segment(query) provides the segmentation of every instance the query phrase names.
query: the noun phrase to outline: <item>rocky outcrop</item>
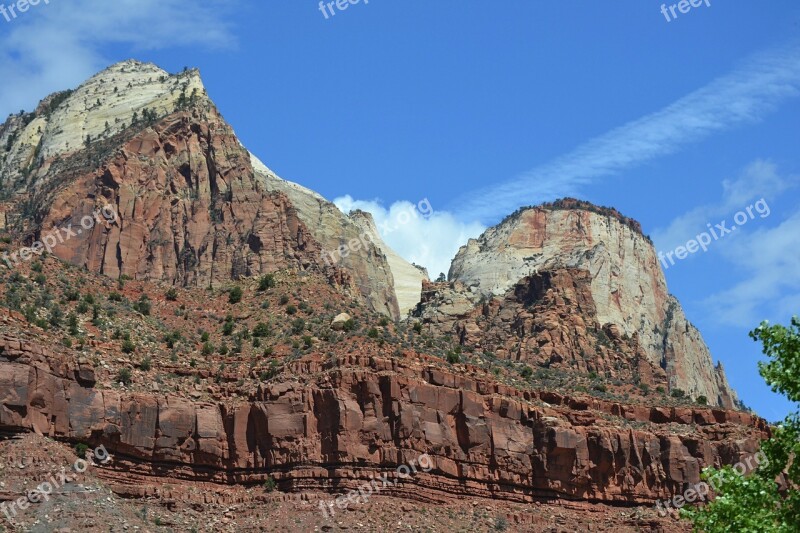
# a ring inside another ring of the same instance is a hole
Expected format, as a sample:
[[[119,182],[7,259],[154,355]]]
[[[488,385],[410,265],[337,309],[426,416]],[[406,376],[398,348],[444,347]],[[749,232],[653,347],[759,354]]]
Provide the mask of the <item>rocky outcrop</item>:
[[[181,285],[216,286],[237,278],[283,269],[322,271],[332,280],[360,295],[372,309],[397,319],[400,315],[387,248],[368,243],[335,263],[326,259],[329,253],[359,237],[362,229],[333,205],[307,189],[278,178],[244,148],[208,98],[196,69],[172,75],[152,65],[127,60],[101,72],[74,91],[61,92],[45,99],[34,113],[14,115],[0,128],[0,195],[17,195],[17,210],[8,213],[9,224],[33,240],[57,228],[80,227],[80,221],[108,203],[118,211],[118,219],[83,230],[53,250],[58,257],[108,275],[158,280]]]
[[[613,211],[570,199],[554,204],[521,210],[461,248],[450,267],[449,279],[464,284],[466,297],[475,302],[483,297],[503,295],[521,279],[546,270],[574,268],[589,272],[597,323],[615,325],[623,335],[637,335],[639,344],[652,365],[665,368],[672,389],[680,389],[694,397],[704,396],[713,404],[732,408],[736,400],[735,394],[714,366],[709,352],[698,331],[688,322],[677,300],[670,296],[652,244],[636,223]]]
[[[365,234],[361,226],[320,195],[300,185],[280,178],[253,155],[250,155],[255,174],[268,190],[280,192],[289,198],[299,217],[321,245],[319,259],[327,265],[335,265],[351,273],[363,295],[370,303],[372,308],[397,319],[406,314],[399,305],[399,295],[403,295],[405,309],[407,297],[403,282],[399,294],[396,284],[394,270],[401,274],[405,265],[409,265],[381,241],[364,238]],[[345,253],[340,253],[341,247],[345,247]]]
[[[393,275],[395,292],[402,317],[406,317],[410,311],[414,309],[420,301],[423,282],[429,281],[426,270],[411,264],[396,253],[381,238],[377,227],[371,214],[358,210],[350,213],[349,217],[361,228],[362,235],[366,236],[385,256]]]
[[[81,368],[48,348],[0,335],[0,431],[30,430],[65,441],[104,444],[114,456],[112,479],[124,482],[126,494],[146,496],[156,481],[165,477],[222,483],[256,484],[273,475],[283,490],[303,490],[311,488],[352,488],[369,476],[388,473],[426,453],[433,459],[433,469],[387,490],[408,497],[475,495],[521,501],[562,499],[629,504],[651,503],[656,498],[667,497],[698,481],[703,465],[737,462],[741,456],[755,452],[767,429],[764,422],[748,414],[714,409],[628,407],[603,400],[571,398],[555,393],[520,391],[477,375],[472,368],[451,371],[435,363],[354,355],[342,357],[336,365],[302,360],[302,373],[319,376],[306,385],[291,381],[264,386],[250,401],[234,403],[195,402],[176,396],[155,396],[94,388],[77,377],[91,375],[91,368]]]
[[[648,390],[667,385],[666,373],[661,367],[652,364],[638,342],[638,336],[627,337],[613,324],[601,324],[596,321],[597,313],[591,290],[591,274],[574,268],[542,272],[522,279],[501,298],[488,299],[477,306],[472,305],[459,282],[426,284],[422,302],[416,313],[431,330],[453,332],[461,345],[472,351],[487,352],[498,358],[523,363],[555,373],[602,376],[605,382],[646,385]]]
[[[20,192],[40,179],[48,172],[48,164],[57,158],[81,151],[91,143],[110,138],[136,124],[150,122],[156,117],[166,116],[191,103],[206,99],[206,92],[197,70],[187,70],[174,76],[151,64],[128,60],[114,65],[92,77],[75,90],[57,93],[43,100],[35,112],[12,116],[0,130],[0,174],[4,179],[4,188]]]

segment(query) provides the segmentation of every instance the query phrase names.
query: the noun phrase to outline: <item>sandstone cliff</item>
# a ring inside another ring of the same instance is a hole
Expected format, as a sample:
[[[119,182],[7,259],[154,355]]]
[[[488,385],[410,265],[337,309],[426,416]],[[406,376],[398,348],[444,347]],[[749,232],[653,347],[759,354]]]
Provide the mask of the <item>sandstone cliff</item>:
[[[461,248],[450,267],[449,279],[464,284],[469,301],[478,301],[482,296],[503,294],[523,278],[543,271],[573,268],[588,271],[591,281],[591,296],[599,325],[614,324],[625,336],[637,335],[639,343],[651,364],[666,369],[672,389],[680,389],[693,397],[705,396],[712,404],[733,407],[737,396],[728,386],[721,367],[715,368],[709,352],[698,331],[688,322],[677,300],[668,294],[665,279],[652,244],[635,222],[612,210],[606,210],[573,200],[566,200],[555,204],[521,210]]]
[[[96,389],[93,367],[76,365],[48,348],[0,335],[0,429],[30,431],[73,442],[103,443],[115,456],[114,473],[109,479],[119,493],[139,497],[158,494],[153,481],[164,475],[186,481],[247,484],[261,483],[271,474],[283,490],[346,489],[427,453],[435,463],[432,471],[389,489],[391,494],[417,499],[445,494],[471,495],[522,501],[549,499],[601,501],[624,504],[649,504],[698,482],[702,466],[732,462],[757,449],[759,439],[767,430],[763,422],[748,414],[706,409],[628,407],[612,402],[571,398],[556,393],[523,392],[492,381],[469,367],[452,372],[433,360],[402,360],[370,356],[345,356],[332,365],[313,358],[297,363],[294,371],[315,376],[306,384],[294,380],[262,386],[249,402],[199,402],[172,395],[155,395]]]
[[[216,286],[231,280],[287,268],[326,271],[331,280],[351,287],[376,310],[398,319],[400,315],[388,253],[399,272],[412,267],[382,243],[355,250],[336,264],[325,260],[326,253],[358,237],[362,229],[332,204],[307,189],[277,177],[243,147],[207,95],[196,69],[172,75],[152,65],[129,60],[106,69],[76,89],[47,97],[34,113],[12,116],[0,129],[0,193],[6,197],[15,196],[21,208],[8,214],[15,227],[35,239],[56,227],[79,226],[80,219],[108,203],[117,208],[120,219],[85,232],[54,251],[59,257],[110,276],[155,279],[181,285]]]

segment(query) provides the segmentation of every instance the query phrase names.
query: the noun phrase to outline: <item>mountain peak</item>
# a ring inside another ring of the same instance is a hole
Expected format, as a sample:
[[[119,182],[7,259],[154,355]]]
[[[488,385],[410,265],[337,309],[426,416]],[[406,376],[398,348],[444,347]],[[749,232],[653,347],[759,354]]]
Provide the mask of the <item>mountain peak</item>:
[[[598,205],[588,201],[569,197],[565,197],[551,202],[545,202],[535,206],[521,207],[514,212],[503,219],[501,225],[527,211],[544,210],[554,211],[557,210],[578,210],[585,211],[613,218],[629,228],[650,240],[649,237],[645,236],[640,223],[634,219],[623,215],[616,208],[603,206]]]

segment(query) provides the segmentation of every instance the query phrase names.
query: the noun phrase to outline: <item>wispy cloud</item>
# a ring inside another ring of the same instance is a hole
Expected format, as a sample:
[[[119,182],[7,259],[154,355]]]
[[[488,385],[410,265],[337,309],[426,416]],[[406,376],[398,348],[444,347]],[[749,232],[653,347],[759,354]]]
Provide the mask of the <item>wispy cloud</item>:
[[[736,327],[749,328],[764,319],[782,320],[800,310],[800,278],[797,274],[800,263],[800,205],[786,205],[787,191],[800,185],[800,176],[781,173],[774,163],[764,160],[757,160],[751,164],[735,179],[723,180],[720,200],[700,205],[677,217],[665,228],[655,230],[651,236],[660,250],[671,250],[706,230],[707,225],[726,220],[731,228],[734,214],[744,210],[756,200],[764,198],[770,209],[755,216],[759,222],[749,222],[709,248],[709,254],[714,254],[714,264],[709,268],[718,273],[724,272],[723,280],[730,280],[730,285],[703,298],[699,303],[715,322]],[[689,257],[705,257],[705,254],[696,254]]]
[[[23,109],[30,110],[47,94],[75,86],[119,58],[107,56],[108,47],[118,45],[126,46],[131,52],[184,46],[223,47],[232,45],[234,41],[223,15],[232,5],[222,0],[206,0],[202,2],[191,0],[58,0],[29,10],[10,22],[0,18],[0,77],[0,120],[8,114]]]
[[[736,179],[723,180],[722,185],[722,199],[696,207],[674,219],[667,227],[654,230],[651,235],[658,250],[673,250],[707,229],[708,224],[715,224],[723,220],[727,221],[729,227],[733,225],[731,221],[737,211],[744,210],[756,200],[764,199],[769,206],[784,192],[800,183],[800,178],[790,176],[780,175],[774,163],[766,160],[757,160],[749,165]],[[745,235],[753,225],[736,234],[732,234],[719,244],[727,243]]]
[[[734,72],[718,79],[658,111],[626,124],[588,142],[569,153],[501,185],[486,188],[463,195],[451,207],[459,213],[467,213],[485,222],[495,220],[526,204],[532,204],[566,195],[576,195],[582,186],[642,163],[674,152],[686,144],[699,141],[716,132],[759,120],[786,99],[800,94],[800,47],[793,45],[767,52],[754,57]]]
[[[735,269],[743,273],[743,280],[730,288],[712,295],[703,302],[711,315],[720,323],[740,327],[751,327],[764,319],[785,322],[788,317],[798,314],[800,307],[800,278],[797,273],[800,262],[800,211],[796,213],[776,227],[757,230],[732,242],[722,253]]]

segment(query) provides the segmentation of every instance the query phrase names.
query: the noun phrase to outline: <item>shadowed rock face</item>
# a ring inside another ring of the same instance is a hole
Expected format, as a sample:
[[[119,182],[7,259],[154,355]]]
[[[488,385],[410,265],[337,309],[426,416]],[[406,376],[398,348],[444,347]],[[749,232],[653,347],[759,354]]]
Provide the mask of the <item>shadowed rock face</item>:
[[[352,487],[370,475],[385,473],[426,453],[433,459],[433,470],[415,475],[415,484],[386,490],[416,498],[456,493],[524,501],[556,498],[626,503],[649,503],[699,481],[699,471],[706,465],[732,462],[757,450],[758,439],[767,433],[764,423],[749,414],[707,409],[628,407],[599,400],[577,400],[554,393],[522,392],[464,372],[455,373],[430,362],[409,362],[365,356],[344,356],[336,368],[306,361],[303,372],[320,376],[309,384],[287,382],[265,386],[249,401],[234,403],[201,403],[182,398],[92,389],[92,367],[74,365],[54,352],[34,344],[0,335],[0,430],[30,430],[60,439],[104,444],[113,453],[119,492],[146,496],[154,476],[225,483],[257,483],[272,474],[285,489]],[[638,429],[620,426],[623,421],[637,424]],[[604,417],[618,417],[618,423],[608,423]]]
[[[679,303],[667,291],[666,283],[652,244],[642,234],[638,225],[615,212],[596,208],[590,209],[577,201],[565,201],[551,206],[522,210],[461,248],[452,264],[449,279],[463,284],[465,297],[474,303],[484,296],[501,296],[521,279],[546,270],[577,268],[588,273],[587,283],[596,321],[602,325],[612,324],[625,336],[637,335],[639,344],[652,365],[664,368],[667,372],[670,387],[684,391],[693,397],[704,396],[715,405],[733,407],[737,397],[728,385],[721,367],[714,367],[710,354],[698,330],[688,322]]]

